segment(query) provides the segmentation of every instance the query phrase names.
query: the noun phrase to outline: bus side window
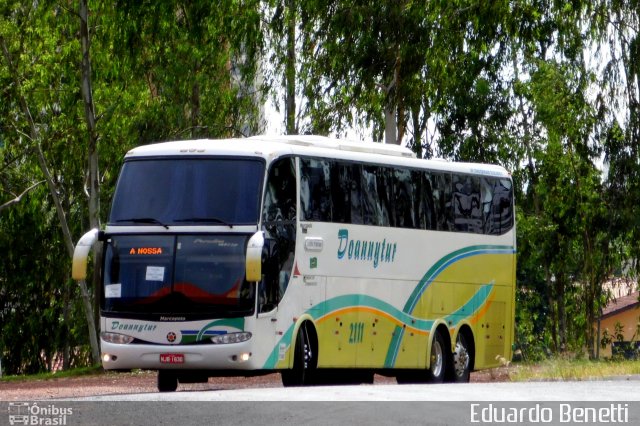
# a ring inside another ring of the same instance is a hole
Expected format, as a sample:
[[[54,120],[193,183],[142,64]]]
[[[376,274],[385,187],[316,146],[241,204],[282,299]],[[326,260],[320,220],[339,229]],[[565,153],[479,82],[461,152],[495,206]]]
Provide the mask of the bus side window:
[[[480,179],[481,193],[481,211],[483,223],[483,230],[485,234],[499,234],[500,224],[493,221],[492,213],[493,207],[494,192],[497,182],[495,178],[483,177]]]
[[[436,229],[440,231],[453,231],[452,204],[451,175],[447,173],[433,173],[431,177],[433,197],[433,202],[436,213],[437,223]]]
[[[434,198],[431,181],[431,177],[428,172],[416,171],[412,171],[412,180],[414,183],[415,201],[416,205],[415,210],[415,227],[418,229],[429,230],[433,230],[437,229],[436,212],[434,208]]]
[[[489,200],[489,194],[491,196],[488,207],[483,210],[486,214],[485,221],[485,234],[500,235],[511,229],[513,225],[513,207],[511,181],[507,179],[487,179],[491,185],[491,193],[483,196],[483,200]]]
[[[369,225],[388,225],[388,214],[385,219],[386,209],[382,210],[381,197],[383,194],[378,191],[377,179],[383,169],[377,166],[364,166],[362,183],[363,187],[362,194],[362,200],[364,216],[364,224]]]
[[[328,160],[305,159],[300,159],[301,169],[301,178],[300,201],[302,209],[301,216],[301,220],[327,222],[331,222],[331,193],[330,164]]]
[[[312,160],[304,159],[300,159],[300,217],[301,221],[312,220],[313,218],[313,211],[312,198],[311,194],[313,190],[313,185],[312,177],[313,173],[310,161]]]
[[[453,174],[453,199],[454,207],[455,231],[474,233],[484,233],[481,209],[481,202],[480,183],[477,177],[465,175],[459,175]]]
[[[393,178],[391,169],[380,167],[377,179],[377,191],[380,198],[381,212],[384,218],[383,226],[396,226],[396,222],[395,209],[393,205],[393,193],[391,190],[393,187]]]
[[[265,197],[263,211],[263,224],[266,240],[265,245],[264,278],[260,288],[260,312],[265,312],[275,308],[283,296],[288,284],[293,266],[296,232],[296,183],[294,162],[293,158],[284,158],[274,163],[270,169],[265,190]]]
[[[410,171],[406,169],[396,169],[393,171],[394,177],[395,206],[396,216],[396,226],[404,228],[416,228],[414,221],[415,217],[414,211],[416,207],[414,196],[414,184],[412,181],[412,175]]]
[[[331,163],[331,184],[332,206],[332,220],[336,223],[351,223],[351,180],[352,180],[350,164],[335,161]]]
[[[350,164],[349,166],[352,179],[351,178],[350,185],[351,217],[351,224],[364,224],[363,203],[364,205],[362,183],[363,185],[362,168],[361,164]]]

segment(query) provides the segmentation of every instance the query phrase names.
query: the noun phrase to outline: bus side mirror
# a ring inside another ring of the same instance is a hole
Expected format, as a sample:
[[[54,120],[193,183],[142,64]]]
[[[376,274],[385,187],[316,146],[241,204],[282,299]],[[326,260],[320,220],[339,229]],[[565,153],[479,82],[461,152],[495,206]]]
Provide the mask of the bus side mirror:
[[[258,231],[250,238],[247,245],[246,260],[246,280],[249,282],[257,282],[262,280],[262,252],[265,240],[263,231]]]
[[[87,271],[87,261],[88,255],[92,247],[97,240],[99,235],[99,229],[94,228],[82,236],[76,245],[73,256],[72,269],[72,276],[74,280],[82,280],[86,279]]]

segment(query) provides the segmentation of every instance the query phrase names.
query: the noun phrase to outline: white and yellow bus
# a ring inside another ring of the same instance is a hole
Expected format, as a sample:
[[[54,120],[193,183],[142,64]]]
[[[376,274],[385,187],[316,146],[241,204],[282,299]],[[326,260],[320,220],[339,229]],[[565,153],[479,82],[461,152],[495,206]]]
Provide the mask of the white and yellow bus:
[[[472,370],[497,366],[502,358],[510,359],[514,328],[515,262],[516,249],[512,181],[509,173],[500,166],[416,159],[410,150],[402,147],[310,136],[291,136],[169,142],[138,147],[126,153],[106,229],[89,231],[77,244],[73,268],[74,279],[85,278],[88,250],[98,241],[103,244],[100,342],[104,369],[157,369],[159,391],[174,391],[179,382],[203,381],[217,375],[251,375],[280,370],[284,386],[313,384],[327,377],[352,377],[371,382],[374,372],[397,377],[398,382],[467,381]]]

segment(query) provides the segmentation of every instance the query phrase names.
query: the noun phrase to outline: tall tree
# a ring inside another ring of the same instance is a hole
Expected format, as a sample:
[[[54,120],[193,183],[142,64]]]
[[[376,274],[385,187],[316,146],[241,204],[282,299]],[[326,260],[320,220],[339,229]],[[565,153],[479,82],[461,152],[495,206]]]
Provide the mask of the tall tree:
[[[260,107],[263,95],[257,72],[263,44],[259,2],[255,0],[232,1],[226,0],[217,3],[168,1],[118,2],[110,9],[105,7],[105,12],[113,15],[107,26],[114,39],[114,54],[138,82],[145,82],[147,100],[144,113],[139,115],[136,124],[139,134],[134,142],[138,144],[161,140],[206,137],[239,136],[253,134],[260,129]]]
[[[417,95],[407,90],[407,82],[422,69],[429,48],[432,22],[424,17],[428,12],[428,2],[380,2],[364,0],[346,1],[323,0],[306,3],[301,18],[302,29],[309,35],[302,50],[303,64],[310,76],[305,93],[320,93],[309,101],[307,113],[312,117],[311,130],[323,132],[330,130],[340,131],[354,124],[375,125],[378,134],[384,132],[386,143],[398,144],[404,137],[407,120],[406,114],[411,97]]]
[[[276,109],[280,110],[282,103],[284,107],[284,125],[286,134],[298,134],[300,126],[300,113],[302,109],[298,100],[305,101],[301,96],[301,89],[305,77],[300,72],[301,65],[298,51],[301,47],[303,34],[299,34],[299,17],[306,3],[295,0],[272,0],[265,3],[262,11],[267,21],[265,28],[267,47],[265,54],[267,56],[266,65],[263,69]]]
[[[610,276],[619,257],[614,253],[620,235],[612,231],[612,222],[605,203],[611,201],[601,182],[601,170],[596,166],[602,151],[603,128],[607,128],[607,107],[602,102],[603,92],[594,84],[597,70],[591,69],[585,59],[589,40],[598,41],[592,28],[584,24],[593,13],[591,2],[573,2],[569,4],[552,4],[542,1],[517,5],[513,14],[519,17],[510,31],[515,35],[512,54],[515,79],[513,84],[514,104],[519,112],[520,123],[514,128],[522,141],[525,167],[516,174],[525,192],[519,200],[522,211],[521,223],[537,224],[521,227],[519,240],[532,240],[537,242],[519,255],[519,269],[535,276],[535,267],[543,269],[537,280],[522,280],[523,292],[540,289],[540,275],[545,283],[542,289],[548,300],[540,304],[548,310],[546,331],[555,350],[587,348],[593,357],[593,325],[603,301],[602,283]],[[597,93],[595,98],[587,95],[591,92]],[[518,309],[529,309],[533,306],[523,306]]]
[[[11,97],[12,117],[9,121],[11,128],[7,135],[11,142],[9,149],[16,157],[16,164],[26,164],[33,160],[38,168],[39,174],[46,183],[68,259],[72,256],[74,248],[73,232],[69,223],[70,206],[73,196],[69,183],[73,183],[73,178],[69,176],[58,156],[61,147],[59,135],[68,132],[69,121],[66,116],[61,116],[61,106],[74,105],[74,92],[63,92],[67,88],[65,78],[71,77],[69,65],[73,63],[70,58],[73,52],[73,18],[60,7],[51,8],[41,4],[10,4],[2,12],[6,20],[1,28],[0,39],[7,92]],[[91,304],[86,296],[85,310],[95,359],[97,361],[98,349]],[[61,288],[65,288],[68,279],[57,283]],[[86,285],[83,281],[80,288],[88,295]],[[73,159],[74,150],[69,148],[67,155]],[[73,115],[74,107],[68,110]],[[66,290],[63,299],[68,299]]]
[[[94,2],[90,12],[84,0],[78,4],[4,2],[0,7],[0,85],[5,101],[0,104],[0,176],[3,192],[0,204],[13,206],[3,210],[0,222],[3,237],[20,239],[22,234],[41,239],[43,246],[39,253],[25,251],[26,247],[2,238],[0,249],[14,254],[0,258],[0,310],[2,333],[0,348],[4,360],[11,349],[19,346],[19,334],[7,332],[24,312],[29,312],[33,319],[20,327],[24,335],[34,336],[34,344],[24,346],[33,362],[23,353],[3,366],[13,372],[41,370],[40,355],[45,334],[57,329],[62,334],[47,347],[46,354],[62,351],[63,333],[68,332],[67,347],[86,344],[88,334],[77,329],[79,311],[74,300],[82,300],[69,280],[69,259],[75,239],[106,216],[99,206],[109,204],[122,155],[134,145],[161,139],[249,134],[259,129],[261,88],[255,72],[262,47],[261,25],[257,1],[226,1],[217,5],[147,4],[115,6],[112,2]],[[38,314],[45,309],[57,324],[41,328]],[[49,191],[44,194],[40,184],[14,202],[23,191],[43,179]],[[17,275],[11,261],[25,270]],[[84,293],[87,299],[97,294],[89,289]],[[72,364],[81,358],[71,350]],[[24,260],[16,263],[16,256],[24,256]],[[38,222],[37,232],[31,228]]]
[[[88,184],[89,210],[89,224],[91,228],[100,228],[100,192],[98,159],[98,138],[97,121],[93,99],[93,90],[91,64],[91,37],[89,27],[89,12],[87,0],[80,0],[78,14],[80,23],[81,65],[81,78],[80,83],[84,109],[84,113],[87,129]],[[99,349],[97,341],[96,328],[98,323],[99,301],[98,294],[100,294],[99,265],[102,258],[100,244],[95,244],[94,264],[93,287],[94,300],[91,318],[96,326],[90,328],[89,330],[94,362],[99,362]],[[91,305],[90,295],[86,290],[86,284],[81,280],[80,285],[83,292],[83,298],[86,304]]]

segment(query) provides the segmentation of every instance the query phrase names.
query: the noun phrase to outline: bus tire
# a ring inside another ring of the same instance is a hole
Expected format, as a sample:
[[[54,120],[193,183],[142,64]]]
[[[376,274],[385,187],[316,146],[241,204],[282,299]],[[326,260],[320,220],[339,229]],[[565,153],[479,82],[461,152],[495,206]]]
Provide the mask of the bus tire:
[[[173,371],[167,370],[158,370],[157,381],[158,392],[173,392],[177,390],[178,383],[178,379],[177,375]]]
[[[455,349],[452,355],[452,362],[447,379],[452,382],[457,383],[468,383],[470,379],[470,375],[472,363],[472,354],[471,341],[464,331],[460,331],[456,339]]]
[[[307,386],[313,384],[317,365],[318,354],[317,353],[317,346],[315,336],[315,330],[306,322],[300,326],[297,336],[294,352],[294,357],[293,368],[281,371],[281,375],[283,386],[287,387],[298,386]]]
[[[436,383],[440,383],[444,382],[445,374],[447,370],[449,357],[450,355],[444,338],[440,330],[436,330],[433,339],[431,346],[429,369],[427,371],[427,377],[429,382]]]

